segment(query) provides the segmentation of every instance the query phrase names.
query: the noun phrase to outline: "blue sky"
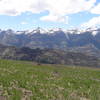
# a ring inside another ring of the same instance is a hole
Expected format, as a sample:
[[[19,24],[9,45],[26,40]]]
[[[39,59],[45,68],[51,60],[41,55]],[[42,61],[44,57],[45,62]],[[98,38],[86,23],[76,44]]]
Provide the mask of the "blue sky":
[[[59,2],[56,0],[34,0],[34,2],[31,0],[23,0],[22,1],[21,3],[20,0],[16,0],[13,2],[14,0],[1,0],[0,3],[0,28],[3,29],[9,29],[19,30],[30,29],[38,27],[47,28],[62,28],[67,29],[71,28],[90,27],[99,26],[100,24],[100,0],[67,0],[69,1],[63,0],[59,0]],[[24,1],[25,1],[27,2],[25,3]],[[53,4],[57,3],[56,4],[56,5]],[[10,2],[7,2],[8,1]],[[75,1],[77,2],[74,2]],[[21,4],[22,3],[24,4]]]

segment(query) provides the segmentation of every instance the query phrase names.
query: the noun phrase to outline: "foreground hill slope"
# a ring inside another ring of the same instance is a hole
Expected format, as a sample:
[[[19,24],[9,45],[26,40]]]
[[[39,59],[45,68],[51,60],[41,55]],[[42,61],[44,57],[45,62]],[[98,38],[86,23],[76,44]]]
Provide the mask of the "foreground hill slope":
[[[82,67],[55,65],[42,65],[40,66],[35,64],[31,62],[16,61],[0,60],[0,100],[100,100],[100,69],[97,69]]]

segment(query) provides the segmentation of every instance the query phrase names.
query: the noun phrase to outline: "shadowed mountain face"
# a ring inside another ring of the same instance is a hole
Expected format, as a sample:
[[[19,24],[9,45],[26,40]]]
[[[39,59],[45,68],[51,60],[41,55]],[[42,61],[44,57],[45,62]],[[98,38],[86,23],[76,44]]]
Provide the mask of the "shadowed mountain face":
[[[62,64],[73,65],[88,66],[99,67],[100,65],[100,59],[94,56],[88,54],[78,53],[79,52],[66,51],[50,49],[32,49],[25,47],[21,48],[11,47],[13,46],[8,46],[0,45],[0,58],[3,59],[21,60],[33,61],[35,62],[49,64]]]

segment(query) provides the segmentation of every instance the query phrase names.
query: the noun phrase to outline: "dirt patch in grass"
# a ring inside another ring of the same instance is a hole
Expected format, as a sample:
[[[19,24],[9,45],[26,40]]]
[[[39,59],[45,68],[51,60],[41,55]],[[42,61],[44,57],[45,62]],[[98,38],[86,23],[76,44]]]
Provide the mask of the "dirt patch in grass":
[[[91,100],[89,98],[83,97],[79,95],[75,92],[72,92],[70,96],[72,99],[73,100]]]
[[[6,100],[8,99],[4,96],[0,96],[0,100]]]

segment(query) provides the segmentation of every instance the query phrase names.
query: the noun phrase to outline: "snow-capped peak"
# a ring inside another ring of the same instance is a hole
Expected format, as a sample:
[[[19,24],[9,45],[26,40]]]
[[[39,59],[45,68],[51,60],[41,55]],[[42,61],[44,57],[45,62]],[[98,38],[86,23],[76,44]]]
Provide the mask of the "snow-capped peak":
[[[96,36],[98,33],[98,31],[93,31],[92,34],[94,36]]]
[[[66,33],[73,34],[79,34],[83,31],[82,30],[76,29],[69,29],[71,30],[66,30]]]
[[[71,29],[65,30],[60,28],[46,29],[45,29],[38,27],[39,28],[29,30],[19,31],[13,31],[12,29],[4,30],[0,30],[0,32],[5,31],[7,35],[8,34],[24,34],[28,35],[29,34],[30,35],[39,33],[37,34],[43,34],[54,35],[61,32],[62,34],[62,32],[66,34],[64,35],[69,34],[81,34],[85,32],[89,32],[94,36],[99,33],[100,33],[100,29],[95,27],[96,28],[90,28],[83,30],[85,29],[81,30],[83,29]]]
[[[48,34],[52,34],[56,32],[63,31],[61,28],[53,28],[55,29],[50,29],[48,30]]]
[[[97,35],[99,31],[97,27],[94,27],[86,29],[86,31],[91,32],[92,35],[95,36]]]
[[[46,30],[43,29],[39,27],[38,28],[31,31],[30,34],[38,33],[42,34],[46,34],[47,33]]]
[[[11,29],[7,29],[9,30],[6,30],[6,34],[15,34],[15,31]]]
[[[17,35],[22,34],[24,33],[25,35],[25,31],[17,31],[16,33]]]

